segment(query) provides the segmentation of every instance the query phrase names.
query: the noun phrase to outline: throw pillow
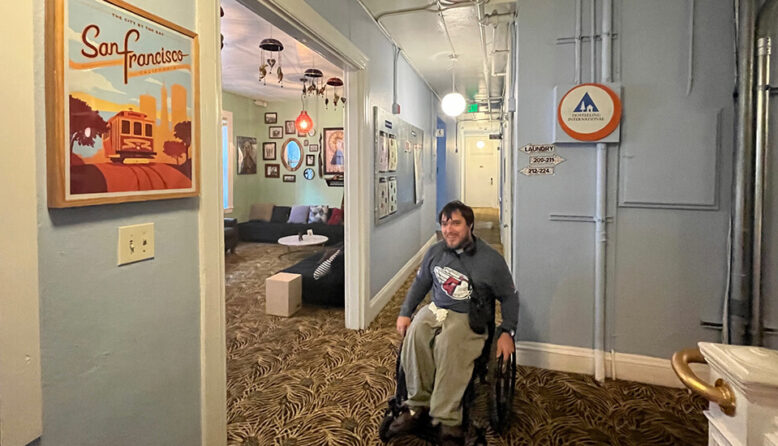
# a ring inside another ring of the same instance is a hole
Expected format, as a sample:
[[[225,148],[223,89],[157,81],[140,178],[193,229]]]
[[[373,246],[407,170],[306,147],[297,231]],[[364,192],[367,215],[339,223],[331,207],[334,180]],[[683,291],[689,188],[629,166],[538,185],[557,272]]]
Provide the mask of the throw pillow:
[[[318,265],[313,274],[314,279],[318,280],[330,273],[332,267],[332,263],[338,255],[342,253],[342,249],[337,249],[334,253],[325,260]]]
[[[272,203],[260,203],[256,204],[253,204],[250,209],[249,220],[258,220],[267,222],[271,221],[273,210],[274,207]]]
[[[343,211],[342,209],[334,208],[333,210],[332,208],[332,213],[330,218],[327,222],[328,225],[339,225],[343,223]]]
[[[327,223],[327,216],[329,209],[329,207],[325,205],[319,206],[311,206],[309,210],[308,223]]]
[[[282,223],[286,223],[290,215],[291,207],[283,206],[274,206],[270,222]]]
[[[291,212],[289,216],[288,223],[300,223],[304,224],[308,222],[309,206],[307,205],[296,205],[291,208]]]

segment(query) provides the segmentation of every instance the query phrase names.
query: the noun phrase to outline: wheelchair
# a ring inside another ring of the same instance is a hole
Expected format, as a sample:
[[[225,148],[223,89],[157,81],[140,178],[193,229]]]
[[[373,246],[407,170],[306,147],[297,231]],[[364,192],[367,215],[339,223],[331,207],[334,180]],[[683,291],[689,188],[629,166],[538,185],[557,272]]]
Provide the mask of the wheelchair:
[[[485,426],[478,424],[473,416],[475,409],[482,408],[483,404],[476,406],[477,392],[487,387],[486,405],[488,409],[489,423],[493,430],[500,435],[506,432],[511,422],[516,374],[516,360],[515,351],[505,362],[502,357],[496,358],[496,342],[493,342],[496,327],[490,324],[488,336],[481,355],[475,362],[472,376],[462,399],[463,416],[462,427],[464,431],[464,445],[487,446]],[[378,433],[381,441],[387,444],[393,437],[388,435],[389,427],[396,417],[404,410],[403,406],[407,396],[407,391],[404,372],[401,365],[400,353],[402,349],[402,343],[397,353],[396,368],[396,392],[389,400]],[[437,443],[437,429],[429,423],[410,433],[431,443]]]

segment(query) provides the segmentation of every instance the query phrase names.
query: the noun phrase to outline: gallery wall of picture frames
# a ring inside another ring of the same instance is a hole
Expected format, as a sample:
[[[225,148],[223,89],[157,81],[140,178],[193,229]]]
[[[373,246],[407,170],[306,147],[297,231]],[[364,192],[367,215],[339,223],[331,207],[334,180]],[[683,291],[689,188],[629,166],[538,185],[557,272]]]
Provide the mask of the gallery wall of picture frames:
[[[417,208],[423,204],[422,155],[424,132],[420,129],[377,107],[374,107],[374,177],[375,199],[374,220],[376,225],[383,224]]]

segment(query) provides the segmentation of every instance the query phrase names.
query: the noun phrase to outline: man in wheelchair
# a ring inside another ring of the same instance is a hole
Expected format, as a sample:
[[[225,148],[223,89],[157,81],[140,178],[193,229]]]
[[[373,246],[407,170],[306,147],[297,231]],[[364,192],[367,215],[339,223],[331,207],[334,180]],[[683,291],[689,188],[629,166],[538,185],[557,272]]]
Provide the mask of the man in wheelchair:
[[[439,443],[443,445],[460,445],[464,443],[463,416],[463,398],[473,376],[474,364],[484,350],[486,342],[494,330],[494,299],[501,301],[502,323],[497,331],[496,355],[507,362],[514,352],[514,336],[518,318],[518,296],[509,270],[501,254],[473,235],[474,213],[470,207],[459,201],[453,201],[444,206],[438,217],[444,240],[434,245],[425,255],[418,273],[406,297],[395,326],[404,337],[400,355],[398,371],[402,371],[407,398],[402,404],[399,414],[383,426],[381,436],[385,441],[399,434],[410,433],[430,421],[437,428]],[[432,302],[421,309],[411,321],[410,315],[432,288]]]

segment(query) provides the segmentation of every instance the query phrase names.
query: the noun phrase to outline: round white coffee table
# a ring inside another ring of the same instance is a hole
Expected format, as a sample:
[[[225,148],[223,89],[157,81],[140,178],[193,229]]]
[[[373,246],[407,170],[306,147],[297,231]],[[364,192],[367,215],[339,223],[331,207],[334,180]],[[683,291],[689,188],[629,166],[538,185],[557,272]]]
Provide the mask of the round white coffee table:
[[[286,236],[278,239],[279,244],[287,246],[287,252],[281,255],[290,253],[292,247],[299,247],[323,245],[329,240],[327,236],[312,234],[313,235],[303,234],[302,239],[297,235]]]

